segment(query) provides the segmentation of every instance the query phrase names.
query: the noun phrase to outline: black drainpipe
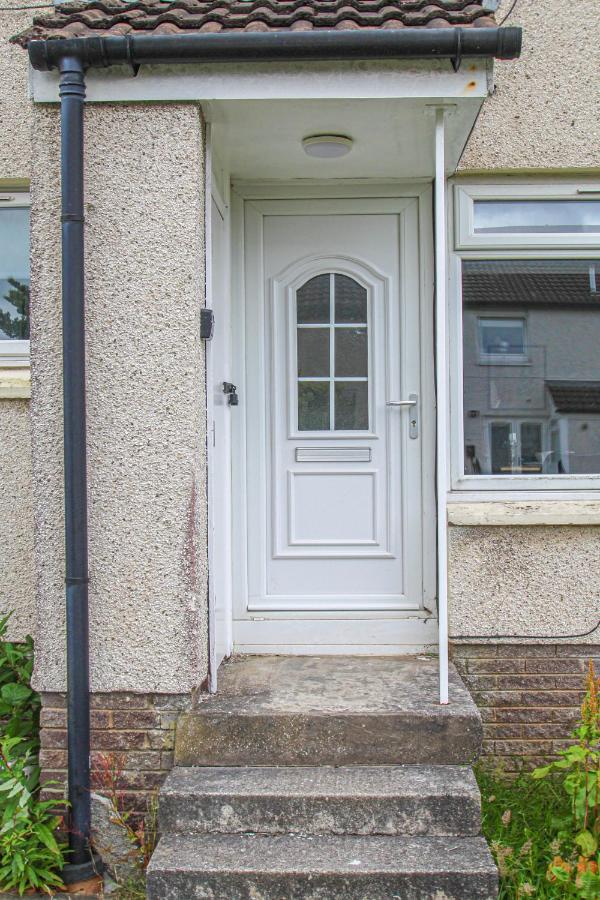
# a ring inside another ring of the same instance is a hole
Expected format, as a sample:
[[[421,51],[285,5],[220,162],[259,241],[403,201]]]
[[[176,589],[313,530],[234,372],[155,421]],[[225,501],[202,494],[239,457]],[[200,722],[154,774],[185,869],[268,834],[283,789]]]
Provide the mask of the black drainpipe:
[[[91,824],[87,499],[86,444],[84,241],[83,145],[84,73],[87,68],[129,64],[136,74],[140,64],[184,64],[207,62],[277,61],[363,59],[449,59],[457,70],[463,58],[517,58],[521,52],[522,32],[520,28],[447,28],[435,29],[376,30],[289,32],[235,32],[222,34],[146,35],[39,40],[30,41],[27,48],[33,69],[60,71],[61,131],[63,367],[65,528],[66,564],[68,724],[68,780],[70,807],[70,857],[63,878],[70,883],[92,877],[99,863],[91,858],[89,842]]]
[[[84,67],[78,56],[62,56],[59,63],[61,115],[62,290],[65,520],[68,723],[68,790],[70,803],[69,820],[69,862],[62,876],[68,884],[93,877],[94,868],[89,849],[91,814],[90,778],[90,738],[88,585],[85,346],[83,119],[85,94]]]

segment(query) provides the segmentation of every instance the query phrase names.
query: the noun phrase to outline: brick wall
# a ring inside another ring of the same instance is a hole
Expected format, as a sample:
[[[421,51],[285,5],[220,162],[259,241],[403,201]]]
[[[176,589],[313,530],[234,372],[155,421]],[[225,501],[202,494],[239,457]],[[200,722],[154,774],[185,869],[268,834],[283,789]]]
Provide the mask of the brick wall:
[[[481,712],[484,725],[484,759],[499,759],[507,772],[533,768],[543,763],[564,747],[569,734],[578,718],[589,659],[594,659],[596,671],[600,676],[600,645],[524,645],[506,644],[452,645],[452,658]]]
[[[173,764],[175,726],[179,713],[190,705],[190,695],[112,693],[108,694],[93,694],[91,700],[92,788],[99,788],[101,756],[112,755],[122,770],[119,787],[127,806],[133,813],[144,814],[150,796],[159,788]],[[64,694],[42,693],[40,763],[44,782],[55,781],[59,783],[45,790],[47,795],[56,792],[63,794],[67,765],[66,698]]]

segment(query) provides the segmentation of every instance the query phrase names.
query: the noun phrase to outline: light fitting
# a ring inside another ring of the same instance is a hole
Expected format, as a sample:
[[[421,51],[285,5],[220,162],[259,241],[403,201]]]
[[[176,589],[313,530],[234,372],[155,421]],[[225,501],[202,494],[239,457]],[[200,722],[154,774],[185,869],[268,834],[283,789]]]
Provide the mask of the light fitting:
[[[302,145],[306,154],[313,157],[327,159],[343,157],[349,153],[353,145],[353,141],[351,137],[340,135],[320,134],[307,137],[302,140]]]

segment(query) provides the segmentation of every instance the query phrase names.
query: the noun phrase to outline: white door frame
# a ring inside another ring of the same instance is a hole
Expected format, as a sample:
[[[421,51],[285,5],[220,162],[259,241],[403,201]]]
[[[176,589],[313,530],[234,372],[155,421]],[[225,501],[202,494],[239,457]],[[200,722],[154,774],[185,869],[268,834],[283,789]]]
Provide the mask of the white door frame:
[[[215,394],[217,377],[212,340],[205,342],[206,376],[207,470],[207,493],[208,519],[207,523],[208,579],[208,686],[211,694],[217,691],[217,671],[224,654],[226,658],[233,650],[231,591],[231,574],[227,584],[217,584],[215,560],[215,541],[222,542],[222,558],[232,559],[230,514],[232,510],[230,487],[231,454],[222,455],[216,452],[214,439],[215,417]],[[216,319],[216,328],[220,328],[222,319],[229,318],[230,310],[223,317],[224,304],[231,305],[231,290],[227,291],[224,296],[217,295],[214,288],[213,265],[213,203],[224,223],[225,242],[224,255],[225,282],[230,281],[231,243],[229,198],[222,195],[213,173],[211,129],[208,124],[206,136],[206,158],[204,218],[205,232],[205,307],[213,311]],[[216,482],[229,476],[229,508],[224,515],[214,500]],[[217,601],[221,606],[220,616],[217,608]],[[218,375],[224,375],[221,367]],[[217,634],[217,629],[221,629],[223,633]]]
[[[245,396],[244,304],[246,255],[253,252],[245,246],[244,204],[253,200],[368,199],[415,199],[418,205],[419,237],[419,282],[421,333],[423,345],[421,378],[422,411],[423,520],[421,524],[423,544],[423,610],[402,613],[404,638],[408,652],[437,642],[436,586],[435,439],[435,399],[433,357],[434,340],[432,184],[423,181],[374,183],[363,180],[351,182],[286,184],[278,183],[237,183],[231,193],[232,245],[236,257],[232,261],[232,291],[237,303],[234,325],[233,381],[239,385],[241,397]],[[293,649],[287,636],[292,630],[302,644],[303,614],[286,613],[272,620],[268,644],[252,645],[242,626],[237,628],[235,649],[248,652],[351,652],[325,644],[311,645],[310,632],[314,627],[314,614],[306,621],[304,650]],[[234,420],[234,438],[232,450],[232,466],[234,475],[232,504],[234,522],[246,526],[245,462],[245,429],[242,415]],[[246,591],[247,547],[244,529],[236,526],[233,544],[234,576],[234,592]],[[369,614],[372,626],[370,643],[380,645],[379,649],[352,650],[352,652],[399,652],[396,645],[386,651],[390,620],[387,613]],[[347,613],[326,613],[326,618],[338,631],[343,628]]]

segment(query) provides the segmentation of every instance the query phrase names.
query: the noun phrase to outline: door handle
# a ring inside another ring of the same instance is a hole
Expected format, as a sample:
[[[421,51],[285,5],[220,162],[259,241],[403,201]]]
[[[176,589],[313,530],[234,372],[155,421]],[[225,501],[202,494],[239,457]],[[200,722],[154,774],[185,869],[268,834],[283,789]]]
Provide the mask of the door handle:
[[[404,408],[412,408],[411,410],[409,424],[409,438],[414,440],[418,438],[419,434],[419,422],[418,399],[418,394],[409,394],[408,399],[402,400],[391,400],[386,402],[386,406]]]

